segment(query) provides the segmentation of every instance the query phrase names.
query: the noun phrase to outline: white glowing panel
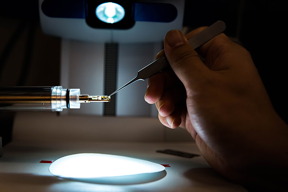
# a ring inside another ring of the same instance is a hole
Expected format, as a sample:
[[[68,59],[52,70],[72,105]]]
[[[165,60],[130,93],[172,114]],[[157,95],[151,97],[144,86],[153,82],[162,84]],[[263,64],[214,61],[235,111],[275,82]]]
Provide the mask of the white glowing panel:
[[[134,183],[141,183],[154,181],[164,177],[166,173],[164,166],[148,161],[129,157],[114,155],[107,154],[89,153],[78,153],[80,154],[69,155],[58,159],[52,163],[49,169],[52,174],[59,177],[64,178],[83,181],[99,183],[112,183],[117,184]]]

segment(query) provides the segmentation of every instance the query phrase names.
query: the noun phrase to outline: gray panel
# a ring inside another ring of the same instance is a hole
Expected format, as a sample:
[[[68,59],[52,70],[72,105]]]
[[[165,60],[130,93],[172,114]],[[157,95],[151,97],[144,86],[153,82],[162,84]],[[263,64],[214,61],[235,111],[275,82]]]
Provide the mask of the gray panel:
[[[121,86],[137,75],[137,71],[155,59],[155,56],[161,47],[162,43],[137,43],[133,44],[120,44],[119,49],[118,74],[117,87]],[[138,81],[133,84],[125,88],[116,94],[117,98],[116,112],[117,116],[151,116],[151,113],[153,105],[147,104],[144,100],[144,96],[147,86],[147,82],[142,81]]]

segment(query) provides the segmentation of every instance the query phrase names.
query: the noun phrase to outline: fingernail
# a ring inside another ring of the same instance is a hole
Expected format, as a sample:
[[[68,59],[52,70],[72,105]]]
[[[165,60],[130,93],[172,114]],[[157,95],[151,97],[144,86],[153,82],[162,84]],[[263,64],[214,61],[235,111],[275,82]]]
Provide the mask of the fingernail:
[[[173,128],[173,119],[171,117],[167,117],[166,120],[170,127]]]
[[[185,37],[180,31],[176,30],[171,30],[173,31],[169,31],[166,36],[166,40],[168,44],[172,47],[175,47],[185,44],[187,40]]]

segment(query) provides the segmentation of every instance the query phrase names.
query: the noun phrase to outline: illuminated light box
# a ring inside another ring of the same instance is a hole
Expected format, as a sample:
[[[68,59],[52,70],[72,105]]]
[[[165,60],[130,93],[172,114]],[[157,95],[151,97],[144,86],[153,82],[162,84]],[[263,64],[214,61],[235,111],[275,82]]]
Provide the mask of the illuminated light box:
[[[69,155],[58,159],[51,164],[49,168],[50,172],[54,175],[62,178],[80,181],[96,183],[107,184],[133,184],[150,182],[158,180],[166,176],[166,172],[165,167],[159,164],[148,161],[135,158],[128,157],[115,155],[94,153],[80,153],[78,154]]]

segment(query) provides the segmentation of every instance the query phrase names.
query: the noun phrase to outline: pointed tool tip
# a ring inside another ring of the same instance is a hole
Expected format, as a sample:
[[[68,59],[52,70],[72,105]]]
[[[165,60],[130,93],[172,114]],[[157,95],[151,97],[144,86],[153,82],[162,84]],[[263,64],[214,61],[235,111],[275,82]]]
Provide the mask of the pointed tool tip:
[[[113,96],[116,92],[115,90],[114,92],[108,95],[109,97]]]

